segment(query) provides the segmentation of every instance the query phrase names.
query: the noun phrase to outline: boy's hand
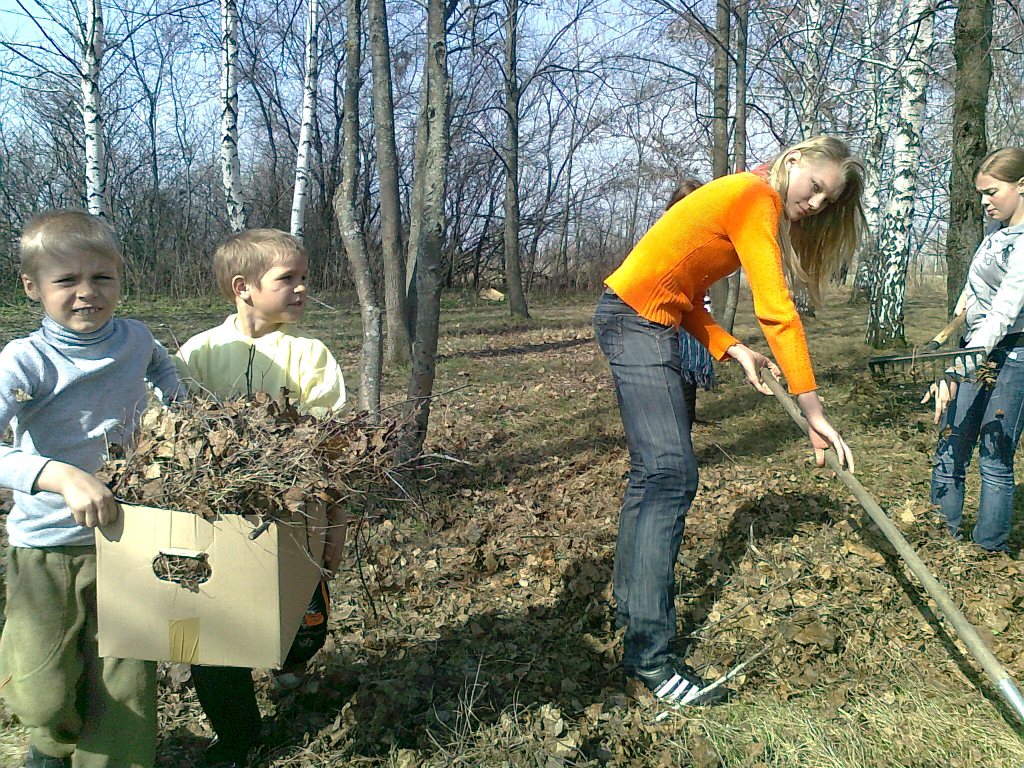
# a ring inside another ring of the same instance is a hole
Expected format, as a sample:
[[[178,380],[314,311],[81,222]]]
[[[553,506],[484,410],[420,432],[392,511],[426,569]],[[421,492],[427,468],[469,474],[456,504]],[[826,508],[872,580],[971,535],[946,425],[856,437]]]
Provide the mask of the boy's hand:
[[[119,513],[119,507],[110,489],[90,474],[72,465],[51,460],[46,464],[36,480],[35,486],[37,490],[56,492],[62,495],[76,522],[80,525],[92,528],[115,522]]]

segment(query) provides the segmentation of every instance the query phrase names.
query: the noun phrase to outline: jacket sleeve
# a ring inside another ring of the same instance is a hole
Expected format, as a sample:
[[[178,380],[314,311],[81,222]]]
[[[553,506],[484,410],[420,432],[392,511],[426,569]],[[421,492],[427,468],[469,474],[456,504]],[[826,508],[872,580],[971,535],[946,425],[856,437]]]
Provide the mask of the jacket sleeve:
[[[30,353],[22,352],[12,343],[0,351],[0,435],[4,434],[13,419],[19,416],[39,394],[40,367],[33,364]],[[0,486],[26,493],[32,493],[37,477],[49,459],[34,453],[23,451],[6,442],[0,442]]]

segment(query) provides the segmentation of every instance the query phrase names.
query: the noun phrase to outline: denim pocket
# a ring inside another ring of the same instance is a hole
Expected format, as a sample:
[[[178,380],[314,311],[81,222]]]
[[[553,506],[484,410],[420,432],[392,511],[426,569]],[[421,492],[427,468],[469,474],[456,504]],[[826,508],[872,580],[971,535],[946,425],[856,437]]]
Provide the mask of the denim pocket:
[[[621,316],[596,315],[594,319],[595,335],[599,346],[610,362],[614,360],[623,352],[623,338],[621,322]]]

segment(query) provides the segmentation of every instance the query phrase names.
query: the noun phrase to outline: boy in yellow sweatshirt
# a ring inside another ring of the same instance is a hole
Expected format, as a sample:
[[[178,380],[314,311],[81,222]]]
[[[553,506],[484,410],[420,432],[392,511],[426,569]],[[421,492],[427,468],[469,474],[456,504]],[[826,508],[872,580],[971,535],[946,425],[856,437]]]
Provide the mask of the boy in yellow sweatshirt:
[[[298,240],[283,231],[257,228],[232,235],[215,251],[214,270],[220,292],[235,303],[236,311],[220,325],[188,339],[177,354],[182,379],[193,392],[204,392],[223,399],[246,397],[262,391],[275,397],[284,386],[300,412],[321,416],[341,410],[346,400],[343,373],[324,343],[293,329],[303,314],[307,293],[308,256]],[[205,755],[204,765],[228,768],[245,765],[249,751],[259,743],[261,723],[250,669],[193,665],[192,676],[197,695],[216,735]],[[278,680],[291,681],[326,641],[329,598],[326,580],[320,581]],[[331,574],[338,562],[344,531],[342,519],[331,518],[324,555],[324,570]]]

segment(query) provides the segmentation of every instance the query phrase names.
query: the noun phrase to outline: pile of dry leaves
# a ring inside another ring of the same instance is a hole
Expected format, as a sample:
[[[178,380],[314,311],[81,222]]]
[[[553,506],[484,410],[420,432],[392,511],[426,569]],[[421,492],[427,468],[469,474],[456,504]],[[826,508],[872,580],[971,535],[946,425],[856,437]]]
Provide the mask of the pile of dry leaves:
[[[114,445],[106,465],[98,475],[122,501],[191,512],[210,519],[220,514],[239,513],[258,515],[262,518],[288,521],[302,515],[307,503],[338,504],[390,484],[399,427],[394,419],[373,423],[361,414],[342,419],[314,417],[300,414],[284,390],[277,399],[258,392],[252,400],[216,401],[198,397],[174,404],[171,409],[156,407],[145,412],[135,447],[126,451]]]

